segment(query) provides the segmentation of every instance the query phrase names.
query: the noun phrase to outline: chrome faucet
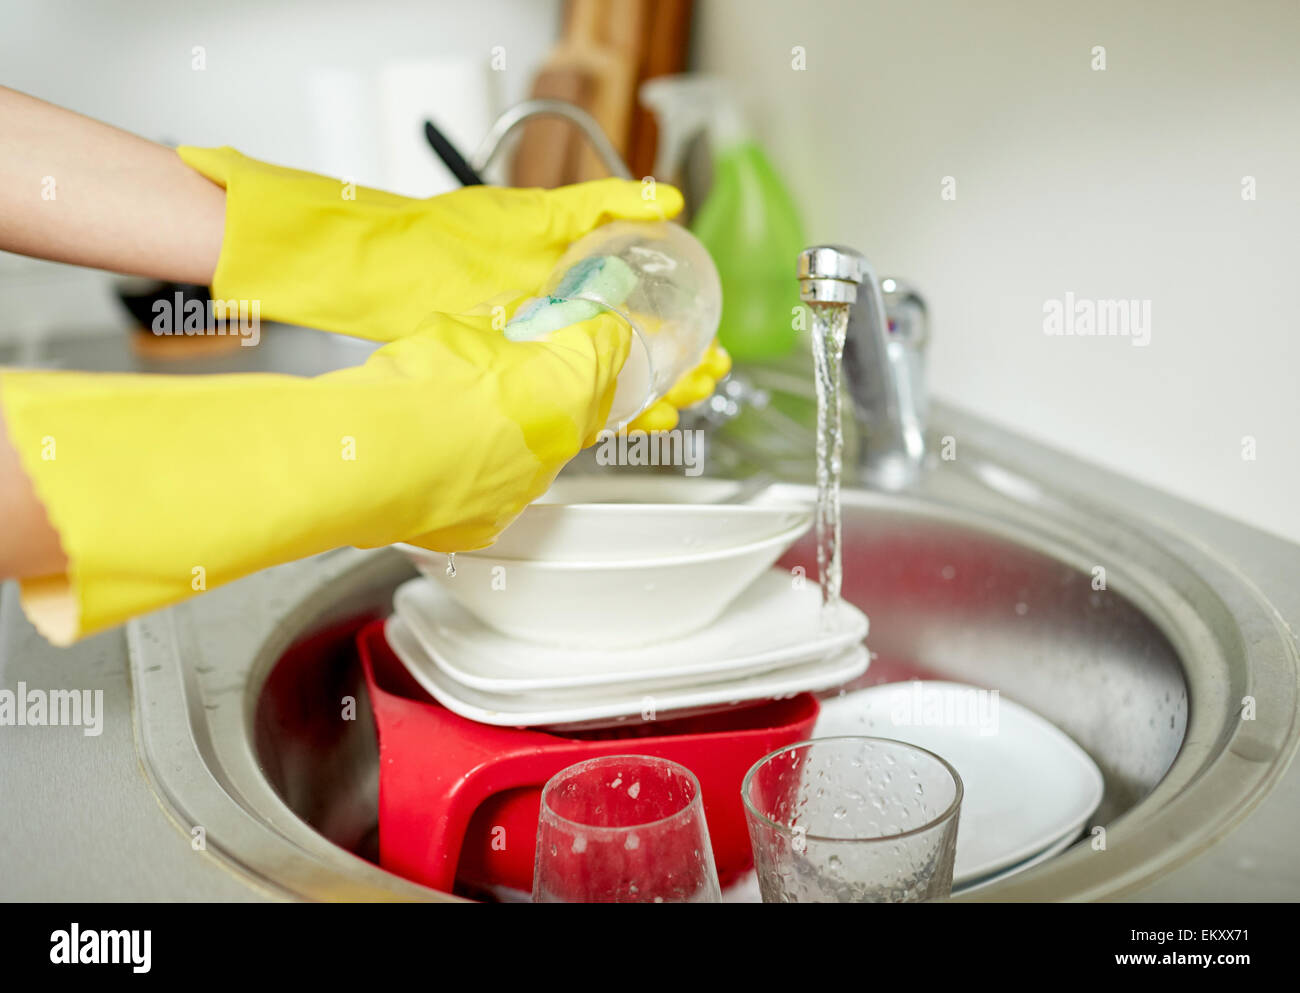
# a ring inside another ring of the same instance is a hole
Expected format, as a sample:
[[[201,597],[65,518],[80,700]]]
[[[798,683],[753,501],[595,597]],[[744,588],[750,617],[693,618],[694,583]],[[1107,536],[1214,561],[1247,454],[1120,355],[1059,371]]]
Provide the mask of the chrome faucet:
[[[924,421],[926,412],[923,367],[927,328],[925,303],[917,292],[896,279],[879,280],[869,262],[853,249],[832,245],[811,246],[800,254],[797,268],[802,300],[812,305],[848,307],[850,311],[843,363],[843,376],[851,401],[860,439],[856,475],[862,483],[894,491],[907,486],[918,477],[924,457]]]
[[[613,144],[594,117],[582,108],[562,100],[538,98],[524,101],[509,108],[496,119],[468,163],[476,173],[482,174],[491,164],[504,145],[506,138],[526,122],[537,117],[559,117],[575,125],[591,144],[595,152],[612,176],[625,179],[632,179],[630,171]]]

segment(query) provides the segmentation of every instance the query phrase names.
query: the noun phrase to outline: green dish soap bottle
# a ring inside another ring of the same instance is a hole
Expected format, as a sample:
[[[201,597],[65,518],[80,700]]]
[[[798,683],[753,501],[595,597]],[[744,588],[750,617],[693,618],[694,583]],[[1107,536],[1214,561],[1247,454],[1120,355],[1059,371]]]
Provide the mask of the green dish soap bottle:
[[[793,313],[800,305],[795,269],[798,254],[807,246],[796,204],[759,144],[752,138],[723,83],[715,78],[687,74],[653,79],[642,86],[641,101],[656,113],[659,129],[656,176],[677,180],[691,142],[702,134],[707,137],[712,158],[712,181],[704,201],[694,207],[690,228],[709,251],[718,269],[723,293],[723,307],[718,339],[738,362],[776,360],[791,354],[798,340]]]

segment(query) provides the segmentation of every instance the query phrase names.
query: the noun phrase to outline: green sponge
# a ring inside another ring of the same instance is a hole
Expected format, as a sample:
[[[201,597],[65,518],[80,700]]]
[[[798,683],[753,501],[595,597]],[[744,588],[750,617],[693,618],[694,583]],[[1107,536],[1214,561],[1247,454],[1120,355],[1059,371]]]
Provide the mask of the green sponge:
[[[505,336],[512,341],[529,341],[538,339],[554,331],[596,317],[606,307],[617,307],[623,304],[636,286],[638,276],[629,265],[616,256],[594,256],[582,260],[567,272],[551,295],[532,299],[521,306],[505,328]]]

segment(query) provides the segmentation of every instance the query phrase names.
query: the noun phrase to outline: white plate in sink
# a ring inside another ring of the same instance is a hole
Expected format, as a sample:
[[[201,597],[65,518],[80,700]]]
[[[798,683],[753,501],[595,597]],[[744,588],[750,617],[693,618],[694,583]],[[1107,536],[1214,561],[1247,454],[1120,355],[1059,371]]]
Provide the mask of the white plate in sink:
[[[773,670],[696,685],[679,686],[644,684],[510,695],[493,694],[462,685],[440,670],[401,618],[394,615],[384,625],[387,642],[415,680],[440,704],[468,719],[495,726],[565,728],[612,726],[641,719],[648,704],[653,706],[656,720],[723,709],[745,702],[784,698],[801,692],[824,690],[852,681],[868,669],[869,657],[864,645],[854,645],[839,654]]]
[[[1023,706],[978,687],[943,681],[915,681],[880,685],[823,701],[813,736],[866,735],[896,739],[927,748],[949,761],[962,778],[965,791],[960,817],[954,873],[954,887],[977,880],[1032,858],[1066,839],[1076,837],[1100,803],[1104,788],[1102,773],[1085,751],[1056,727]]]
[[[398,587],[393,608],[437,666],[456,682],[488,693],[512,694],[655,682],[680,686],[768,670],[835,655],[864,639],[868,629],[867,617],[851,604],[841,603],[832,621],[822,626],[820,589],[812,583],[794,584],[788,571],[773,568],[758,578],[712,625],[696,633],[645,648],[597,650],[565,649],[518,641],[491,628],[455,602],[445,590],[420,577]]]
[[[1079,832],[1074,832],[1063,836],[1047,848],[1025,860],[1014,864],[990,875],[963,881],[961,885],[954,887],[954,893],[968,893],[988,886],[1035,867],[1064,852],[1079,840]]]
[[[1076,833],[1066,835],[1042,851],[1021,862],[1016,863],[991,875],[959,880],[954,879],[953,895],[969,893],[989,886],[1035,867],[1066,851],[1079,839]],[[761,894],[756,873],[751,870],[725,888],[722,894],[724,903],[761,903]],[[518,895],[502,888],[498,896],[505,902],[526,902],[532,898],[530,894]]]

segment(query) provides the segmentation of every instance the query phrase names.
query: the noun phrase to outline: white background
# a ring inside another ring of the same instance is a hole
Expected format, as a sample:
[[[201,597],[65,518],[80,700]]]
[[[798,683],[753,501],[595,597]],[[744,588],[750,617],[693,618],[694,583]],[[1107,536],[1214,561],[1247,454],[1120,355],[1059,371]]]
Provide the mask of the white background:
[[[755,127],[800,198],[811,241],[840,241],[861,249],[881,270],[908,277],[926,293],[934,320],[930,381],[936,394],[1042,440],[1263,528],[1300,540],[1300,350],[1296,298],[1300,277],[1300,2],[1002,2],[705,0],[696,26],[700,65],[733,80]],[[1078,297],[1148,299],[1152,302],[1152,343],[1140,349],[1123,338],[1061,338],[1043,334],[1043,304],[1068,292]],[[1258,200],[1242,201],[1241,179],[1256,176]],[[944,176],[956,178],[957,200],[939,199]],[[1257,439],[1257,461],[1240,457],[1245,434]],[[807,70],[790,69],[794,45],[806,48]],[[1106,71],[1089,68],[1096,45],[1106,47]]]

